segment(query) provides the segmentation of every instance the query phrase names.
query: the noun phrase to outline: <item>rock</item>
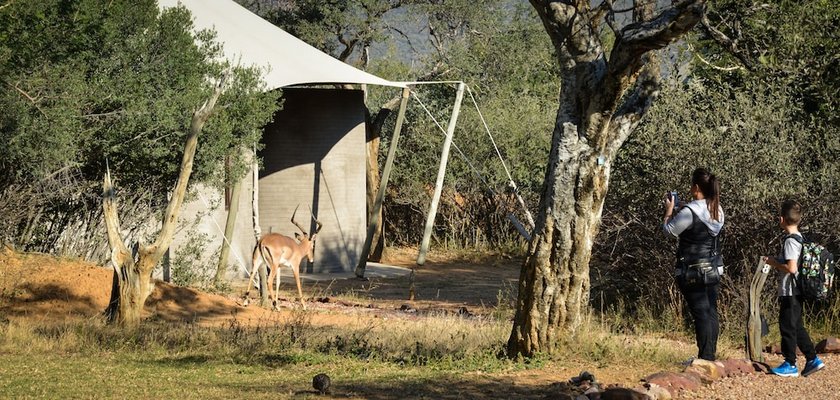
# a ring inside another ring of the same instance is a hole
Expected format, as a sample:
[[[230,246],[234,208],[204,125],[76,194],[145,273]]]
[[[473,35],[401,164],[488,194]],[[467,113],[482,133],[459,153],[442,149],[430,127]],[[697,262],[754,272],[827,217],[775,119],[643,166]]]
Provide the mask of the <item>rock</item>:
[[[724,368],[724,376],[728,377],[735,376],[746,375],[751,374],[757,372],[751,361],[747,359],[729,359],[721,361]]]
[[[757,372],[766,373],[770,373],[771,368],[768,364],[761,362],[752,362],[753,369]]]
[[[782,354],[781,345],[777,343],[773,343],[766,346],[765,345],[764,351],[771,354]],[[796,352],[797,356],[803,356],[803,353],[797,348]]]
[[[672,397],[676,397],[682,391],[692,391],[701,387],[701,381],[695,375],[682,373],[666,372],[658,372],[643,379],[643,382],[655,384],[663,388],[669,392]]]
[[[582,371],[578,376],[570,378],[569,382],[576,385],[579,385],[587,381],[591,383],[591,382],[595,382],[595,378],[593,374],[592,374],[587,371]]]
[[[329,393],[329,390],[331,383],[330,377],[327,374],[321,373],[314,376],[312,382],[312,387],[316,390],[322,395]]]
[[[655,400],[670,400],[674,397],[666,389],[656,384],[652,383],[645,383],[642,387],[636,388],[636,390],[647,395],[650,399]]]
[[[610,388],[600,394],[600,400],[651,400],[651,398],[646,394],[631,389],[625,388]]]
[[[699,359],[695,359],[683,370],[687,374],[694,374],[704,383],[709,384],[725,376],[725,369],[723,365],[716,362]]]
[[[597,383],[592,383],[584,392],[585,395],[590,395],[598,393],[602,393],[603,391]]]
[[[829,337],[819,342],[816,346],[816,351],[819,353],[840,353],[840,339],[833,337]]]
[[[400,310],[408,313],[416,313],[417,311],[418,310],[408,304],[402,304],[400,308]]]

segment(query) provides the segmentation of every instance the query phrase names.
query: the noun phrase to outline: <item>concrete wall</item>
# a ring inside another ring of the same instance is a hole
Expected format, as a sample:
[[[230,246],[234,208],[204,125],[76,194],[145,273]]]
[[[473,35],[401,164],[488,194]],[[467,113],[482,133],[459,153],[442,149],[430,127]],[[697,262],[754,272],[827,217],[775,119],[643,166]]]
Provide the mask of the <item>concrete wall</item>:
[[[264,133],[263,166],[259,174],[259,196],[260,226],[263,233],[274,232],[292,236],[299,230],[289,221],[294,210],[299,204],[296,220],[311,233],[314,229],[313,214],[324,224],[317,238],[314,264],[310,266],[303,262],[303,273],[324,273],[353,270],[358,260],[365,237],[366,226],[365,135],[363,96],[362,91],[329,89],[285,89],[283,110],[279,111]],[[200,237],[206,238],[204,251],[200,258],[187,260],[199,273],[215,274],[227,216],[221,191],[201,184],[192,189],[196,195],[184,204],[170,254],[174,259],[179,253],[186,254],[191,240]],[[236,224],[229,261],[228,278],[246,278],[251,266],[251,253],[255,244],[252,199],[253,176],[250,172],[243,178]],[[284,281],[290,278],[288,271],[283,271]]]
[[[365,187],[365,112],[362,92],[355,90],[321,89],[283,89],[283,109],[276,114],[273,123],[266,127],[264,138],[265,147],[260,154],[263,160],[263,168],[260,172],[260,223],[263,233],[274,232],[291,236],[299,230],[289,221],[294,210],[299,204],[296,219],[310,234],[316,226],[309,215],[313,215],[324,225],[317,238],[314,263],[303,272],[318,273],[353,270],[358,260],[365,237],[366,205]]]
[[[204,185],[198,185],[191,190],[191,197],[183,206],[178,228],[170,248],[170,257],[172,261],[191,255],[188,249],[191,245],[190,241],[200,241],[204,248],[199,259],[190,259],[183,260],[193,265],[193,271],[209,277],[214,276],[218,263],[219,252],[223,242],[223,234],[228,213],[224,206],[223,191]],[[252,175],[250,171],[243,180],[237,217],[229,256],[227,274],[227,278],[245,278],[251,267],[251,252],[256,242],[253,228],[252,207]],[[161,278],[160,272],[155,276]]]

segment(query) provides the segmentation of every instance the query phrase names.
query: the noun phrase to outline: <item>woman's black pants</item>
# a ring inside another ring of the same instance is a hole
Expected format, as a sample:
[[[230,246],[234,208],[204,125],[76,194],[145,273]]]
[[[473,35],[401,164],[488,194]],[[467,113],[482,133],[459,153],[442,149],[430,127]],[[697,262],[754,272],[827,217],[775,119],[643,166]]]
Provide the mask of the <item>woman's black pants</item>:
[[[711,361],[715,360],[716,349],[719,332],[719,316],[717,310],[717,300],[719,288],[719,283],[702,287],[687,287],[678,276],[677,283],[680,290],[687,303],[690,312],[693,318],[698,349],[698,358]]]

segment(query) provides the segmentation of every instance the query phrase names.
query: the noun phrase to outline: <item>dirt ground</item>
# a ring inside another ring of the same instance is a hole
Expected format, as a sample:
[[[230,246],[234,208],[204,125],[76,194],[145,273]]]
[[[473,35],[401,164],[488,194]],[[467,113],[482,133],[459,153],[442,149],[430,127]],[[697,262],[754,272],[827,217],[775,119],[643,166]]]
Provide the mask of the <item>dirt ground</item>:
[[[515,296],[521,259],[501,256],[496,258],[460,261],[449,256],[431,254],[424,266],[415,270],[415,301],[408,301],[410,281],[408,277],[364,280],[352,279],[303,284],[308,309],[326,311],[312,313],[312,324],[337,325],[358,322],[360,318],[396,317],[422,320],[424,313],[452,313],[489,314],[501,302],[510,307]],[[75,259],[58,259],[49,255],[16,253],[0,249],[0,295],[7,300],[0,303],[0,317],[12,320],[22,318],[45,323],[93,317],[102,313],[110,297],[112,269]],[[247,282],[235,282],[231,295],[207,293],[158,281],[145,307],[145,316],[174,323],[190,322],[208,326],[222,326],[235,317],[240,324],[267,324],[287,317],[292,309],[297,307],[293,284],[284,283],[281,289],[281,311],[275,312],[254,305],[243,307],[241,297]],[[630,385],[639,381],[638,372],[619,367],[595,368],[574,361],[560,366],[471,379],[493,387],[500,393],[526,395],[523,391],[548,390],[553,383],[567,380],[587,369],[597,374],[602,381]],[[384,262],[391,265],[414,267],[415,254],[413,250],[392,250],[387,253]],[[407,314],[399,309],[407,305],[418,311]]]
[[[504,256],[463,261],[451,256],[432,254],[424,267],[416,268],[414,301],[408,301],[410,281],[408,277],[364,280],[350,279],[304,285],[308,309],[324,311],[312,313],[312,323],[339,326],[368,318],[396,317],[410,319],[422,319],[424,313],[452,313],[489,314],[500,304],[509,308],[515,296],[521,260]],[[0,249],[0,299],[0,318],[12,320],[22,318],[40,322],[59,322],[69,319],[88,318],[101,314],[109,300],[112,276],[111,269],[75,259],[58,259],[49,255],[16,253]],[[231,295],[214,294],[158,282],[146,305],[145,316],[173,323],[187,322],[210,326],[224,325],[234,318],[241,324],[265,324],[288,317],[291,309],[295,308],[294,285],[285,284],[281,289],[281,311],[275,312],[255,306],[243,307],[241,295],[246,282],[235,283]],[[655,371],[644,371],[616,365],[597,368],[580,361],[569,361],[535,369],[507,373],[464,377],[464,384],[474,385],[477,392],[493,391],[494,397],[505,398],[528,397],[555,392],[556,385],[585,370],[593,371],[602,383],[637,386],[640,378]],[[784,381],[768,376],[728,379],[705,388],[689,398],[772,398],[809,383],[790,380]],[[414,267],[414,250],[391,250],[383,262],[396,266]],[[832,366],[819,377],[840,381]],[[400,310],[404,305],[417,309],[416,313],[407,313]],[[688,342],[673,345],[692,347]]]
[[[416,270],[415,285],[415,301],[409,301],[409,277],[364,280],[356,279],[325,281],[304,285],[304,293],[307,298],[307,309],[350,309],[356,311],[367,310],[368,314],[395,312],[405,305],[423,312],[457,312],[466,306],[466,312],[478,314],[487,313],[500,301],[512,301],[518,276],[519,261],[503,257],[489,265],[479,263],[472,265],[455,261],[438,261],[432,256],[425,266]],[[18,254],[5,249],[0,254],[0,288],[4,297],[13,299],[0,310],[9,318],[32,318],[46,321],[95,315],[105,309],[110,296],[112,270],[88,262],[72,259],[58,259],[48,255],[34,254]],[[256,306],[244,307],[241,295],[245,292],[246,281],[235,281],[231,295],[214,294],[157,281],[153,292],[146,304],[145,315],[172,322],[194,322],[205,325],[214,325],[227,322],[234,314],[241,323],[253,323],[284,317],[284,312],[273,312]],[[297,306],[293,284],[283,283],[280,292],[280,307],[285,309]],[[414,267],[414,255],[409,251],[391,251],[390,265]],[[251,290],[252,302],[258,302],[256,290]],[[336,318],[336,315],[324,315],[323,318]],[[7,293],[11,289],[17,293]]]

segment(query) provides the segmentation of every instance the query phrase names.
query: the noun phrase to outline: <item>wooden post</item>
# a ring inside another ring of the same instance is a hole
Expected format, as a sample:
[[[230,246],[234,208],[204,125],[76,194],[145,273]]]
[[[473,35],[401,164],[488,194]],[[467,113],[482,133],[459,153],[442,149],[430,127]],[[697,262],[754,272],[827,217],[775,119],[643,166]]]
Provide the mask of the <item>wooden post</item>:
[[[455,102],[445,137],[435,189],[427,218],[423,237],[417,261],[417,265],[423,265],[428,251],[435,218],[442,191],[449,154],[454,132],[462,101],[465,88],[465,84],[460,82],[457,89]]]
[[[379,217],[384,199],[385,193],[392,168],[399,139],[405,115],[406,104],[410,95],[410,88],[404,88],[402,92],[401,101],[395,126],[393,135],[380,182],[378,191],[369,220],[366,235],[366,239],[362,249],[362,252],[355,270],[355,275],[360,278],[364,278],[367,260],[370,254],[372,244],[372,240],[379,223]]]
[[[230,252],[230,247],[233,236],[239,205],[239,200],[241,189],[241,181],[237,180],[233,185],[231,190],[229,207],[226,222],[222,246],[219,261],[214,279],[214,286],[219,287],[227,271],[227,265]]]
[[[168,247],[164,253],[161,261],[162,265],[163,281],[167,283],[172,283],[171,274],[171,247]],[[171,201],[171,195],[167,193],[167,201]],[[162,219],[166,217],[164,209]]]
[[[259,166],[256,148],[256,143],[253,147],[252,174],[252,220],[255,238],[257,243],[261,238],[261,228],[259,222]],[[264,307],[268,304],[267,285],[266,280],[268,276],[264,262],[259,269],[259,291],[261,300],[260,305]]]
[[[256,149],[256,144],[253,148],[252,161],[252,208],[253,226],[255,237],[258,242],[261,237],[261,230],[259,222],[259,167]]]
[[[765,257],[759,257],[759,261],[752,279],[749,294],[749,309],[746,340],[747,357],[754,362],[764,362],[761,341],[761,315],[760,311],[761,295],[765,283],[770,270],[770,266],[766,264]]]

